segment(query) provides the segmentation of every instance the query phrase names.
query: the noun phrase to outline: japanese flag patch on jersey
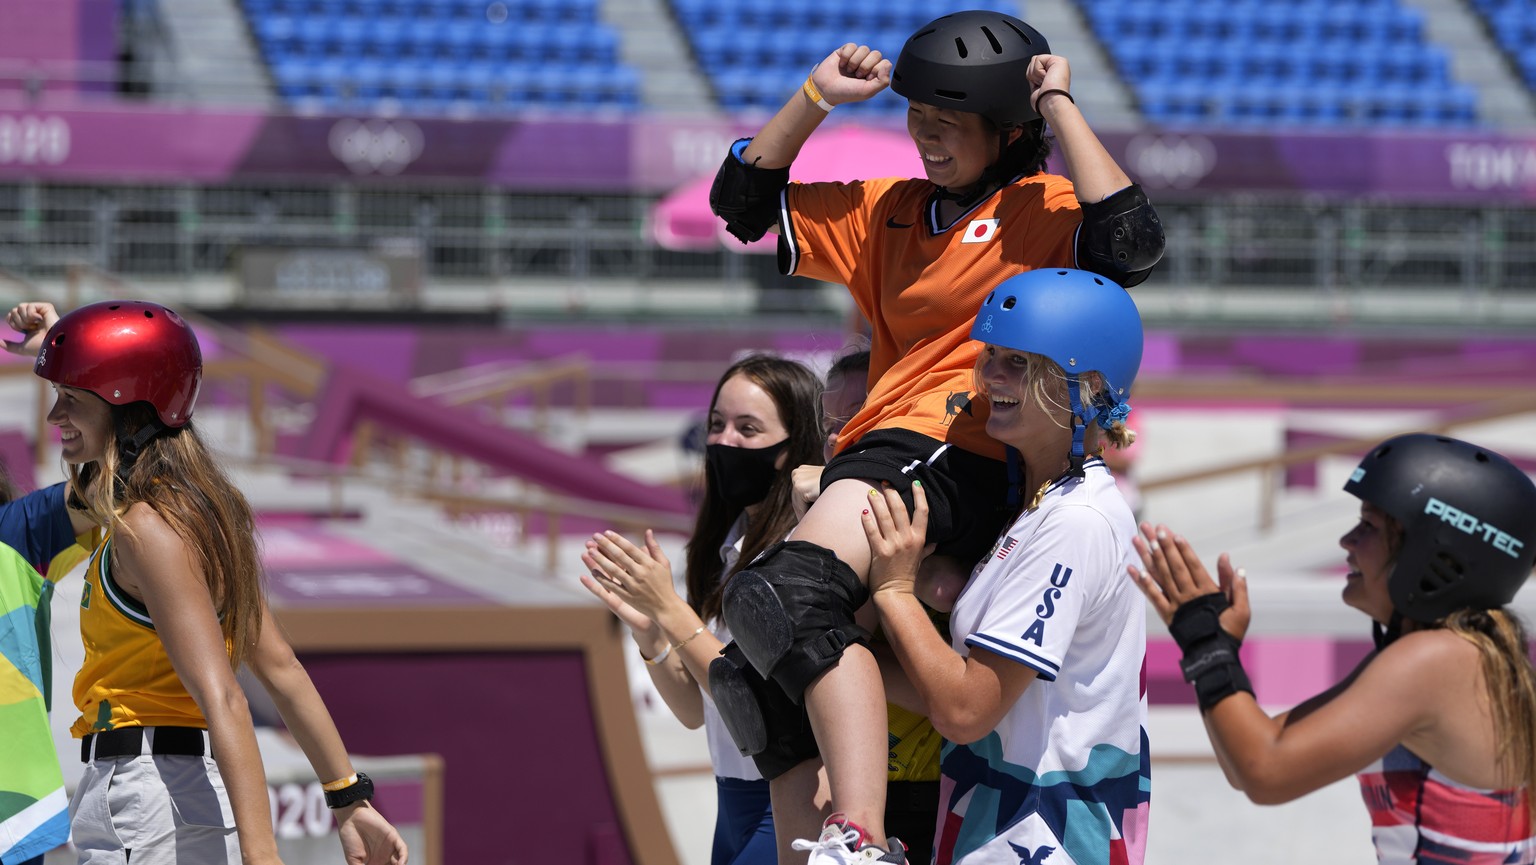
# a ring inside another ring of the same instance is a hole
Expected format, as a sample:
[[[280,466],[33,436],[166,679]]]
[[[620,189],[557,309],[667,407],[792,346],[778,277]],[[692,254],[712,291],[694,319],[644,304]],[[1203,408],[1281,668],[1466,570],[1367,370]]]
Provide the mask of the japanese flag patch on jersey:
[[[962,243],[983,243],[991,241],[997,232],[1000,222],[998,218],[972,220],[969,224],[962,239]]]

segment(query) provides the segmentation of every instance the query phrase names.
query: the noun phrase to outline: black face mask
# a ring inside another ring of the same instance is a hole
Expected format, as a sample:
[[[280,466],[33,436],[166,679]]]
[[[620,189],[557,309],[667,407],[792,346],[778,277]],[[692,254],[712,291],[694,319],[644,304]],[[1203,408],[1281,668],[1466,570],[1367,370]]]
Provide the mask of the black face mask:
[[[775,465],[778,456],[786,449],[788,439],[768,447],[752,449],[718,444],[707,444],[705,462],[709,481],[726,504],[734,510],[760,503],[766,496],[779,470]]]

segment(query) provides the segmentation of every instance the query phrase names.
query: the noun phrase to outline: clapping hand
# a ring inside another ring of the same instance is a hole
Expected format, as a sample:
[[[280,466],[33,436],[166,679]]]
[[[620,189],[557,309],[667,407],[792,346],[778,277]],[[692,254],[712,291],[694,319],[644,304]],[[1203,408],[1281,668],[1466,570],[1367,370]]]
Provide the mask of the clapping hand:
[[[1186,539],[1171,532],[1166,526],[1142,523],[1140,535],[1132,541],[1143,563],[1143,568],[1129,566],[1129,574],[1149,600],[1165,624],[1171,623],[1175,612],[1182,604],[1199,597],[1220,592],[1230,604],[1219,616],[1222,629],[1241,642],[1251,620],[1246,574],[1233,568],[1227,553],[1218,558],[1218,582],[1212,579]]]

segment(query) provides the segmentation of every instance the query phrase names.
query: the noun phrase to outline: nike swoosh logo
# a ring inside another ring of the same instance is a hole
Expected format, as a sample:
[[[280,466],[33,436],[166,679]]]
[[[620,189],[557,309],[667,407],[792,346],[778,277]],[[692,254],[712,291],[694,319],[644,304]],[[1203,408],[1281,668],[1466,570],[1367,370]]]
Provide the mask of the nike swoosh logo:
[[[899,229],[911,228],[916,223],[900,223],[896,221],[894,217],[889,217],[886,223],[886,228]]]

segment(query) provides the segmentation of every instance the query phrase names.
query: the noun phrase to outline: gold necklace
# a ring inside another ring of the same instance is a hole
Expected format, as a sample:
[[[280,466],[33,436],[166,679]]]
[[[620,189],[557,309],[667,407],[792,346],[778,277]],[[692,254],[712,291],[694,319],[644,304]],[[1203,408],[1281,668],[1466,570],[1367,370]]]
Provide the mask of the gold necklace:
[[[1029,514],[1038,508],[1048,490],[1070,474],[1070,468],[1056,477],[1043,483],[1034,495],[1030,503],[1024,512]],[[1102,447],[1088,456],[1088,458],[1097,458],[1102,456]]]
[[[1030,513],[1037,509],[1040,505],[1046,493],[1060,478],[1049,480],[1041,485],[1034,495],[1030,503],[1025,510],[1025,513]]]

